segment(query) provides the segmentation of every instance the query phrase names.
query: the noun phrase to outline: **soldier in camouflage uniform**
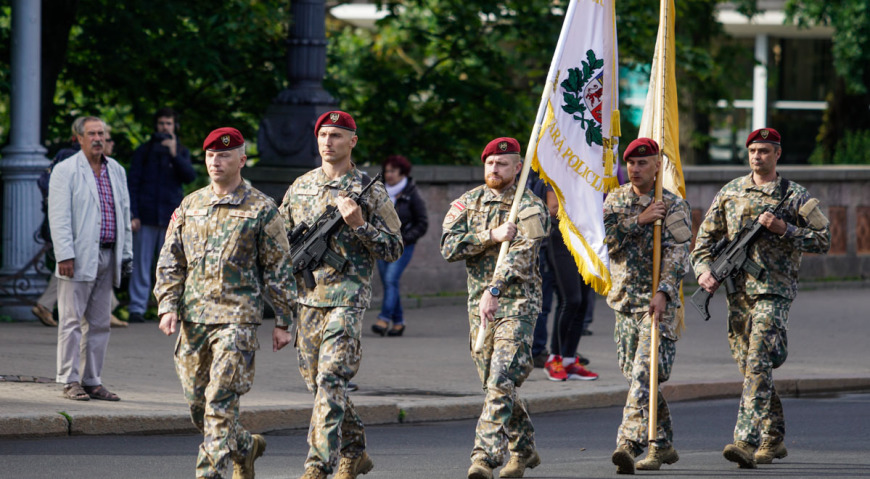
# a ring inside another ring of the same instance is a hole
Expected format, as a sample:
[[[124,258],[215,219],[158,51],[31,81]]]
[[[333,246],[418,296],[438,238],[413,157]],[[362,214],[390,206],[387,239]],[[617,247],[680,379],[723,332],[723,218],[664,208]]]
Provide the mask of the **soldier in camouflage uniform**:
[[[469,191],[453,202],[444,220],[441,247],[442,256],[450,262],[465,260],[467,272],[470,342],[474,343],[480,327],[486,328],[486,341],[482,351],[471,353],[486,395],[484,407],[477,425],[475,441],[471,456],[472,465],[468,472],[469,479],[492,479],[492,469],[501,465],[506,444],[510,452],[510,462],[500,473],[500,477],[522,477],[525,469],[536,467],[541,461],[535,448],[534,431],[525,402],[519,399],[516,390],[532,371],[531,344],[535,322],[541,308],[541,279],[538,267],[538,250],[549,229],[549,215],[543,202],[529,191],[525,191],[520,201],[517,224],[506,222],[516,190],[516,176],[522,166],[519,143],[514,138],[497,138],[488,144],[481,157],[485,164],[486,184]],[[496,261],[503,241],[511,241],[508,255],[496,271]]]
[[[720,285],[710,271],[714,258],[710,250],[722,238],[734,239],[743,225],[756,219],[768,229],[749,249],[749,258],[767,271],[758,278],[741,272],[735,279],[736,292],[727,296],[729,312],[728,333],[732,354],[744,378],[743,392],[734,433],[734,443],[725,447],[724,456],[744,468],[755,468],[757,463],[770,463],[775,459],[787,457],[784,441],[785,426],[782,405],[773,383],[772,370],[782,365],[787,357],[787,319],[791,303],[797,293],[798,275],[802,252],[826,253],[830,245],[830,233],[827,219],[819,209],[817,200],[803,187],[780,176],[775,169],[782,152],[779,132],[771,128],[762,128],[751,133],[746,141],[752,173],[734,180],[723,187],[716,196],[700,227],[692,257],[693,266],[700,286],[712,293]],[[777,204],[789,191],[793,192],[778,217],[765,210]]]
[[[612,285],[606,300],[617,316],[614,335],[620,367],[630,386],[617,439],[617,447],[611,458],[619,473],[634,474],[634,460],[647,444],[650,400],[651,315],[657,317],[660,332],[658,375],[660,384],[668,380],[675,359],[677,335],[676,310],[681,307],[679,295],[680,282],[689,269],[688,259],[691,235],[690,210],[686,201],[667,190],[663,190],[662,201],[654,201],[655,176],[660,166],[658,143],[648,138],[638,138],[627,147],[624,155],[630,182],[609,193],[604,204],[605,241],[609,253]],[[673,445],[673,432],[667,401],[658,391],[656,438],[650,446],[647,457],[637,463],[637,469],[658,470],[662,463],[671,464],[680,459]],[[652,284],[653,231],[656,220],[662,220],[660,281],[654,295],[651,290]]]
[[[254,478],[254,460],[263,454],[267,443],[261,435],[251,435],[239,422],[239,397],[251,389],[255,371],[255,352],[259,347],[257,329],[262,320],[265,294],[269,296],[279,325],[287,325],[291,320],[295,284],[289,259],[289,245],[283,221],[273,200],[244,182],[240,173],[246,159],[243,136],[235,128],[219,128],[205,139],[206,163],[212,184],[187,196],[172,216],[158,262],[155,292],[159,302],[160,328],[167,336],[180,331],[175,351],[175,364],[194,423],[204,436],[197,460],[196,476],[204,478],[227,478],[230,461],[234,463],[233,479]]]
[[[368,181],[352,162],[351,153],[358,139],[354,119],[344,111],[325,112],[314,126],[323,165],[298,178],[287,191],[280,208],[288,232],[303,222],[312,226],[329,205],[336,204],[347,226],[342,228],[329,244],[331,250],[349,261],[343,272],[324,264],[312,272],[317,286],[310,290],[301,283],[299,287],[297,334],[295,338],[300,372],[308,388],[315,396],[308,437],[309,448],[304,479],[323,479],[338,465],[337,479],[352,479],[373,469],[373,464],[366,451],[364,427],[347,394],[347,386],[358,370],[361,358],[360,340],[363,315],[371,300],[371,280],[376,260],[394,261],[402,255],[403,247],[400,231],[400,222],[383,184],[378,183],[368,190],[364,209],[345,195],[349,192],[359,193]],[[279,349],[294,339],[288,332],[275,329],[274,349]]]

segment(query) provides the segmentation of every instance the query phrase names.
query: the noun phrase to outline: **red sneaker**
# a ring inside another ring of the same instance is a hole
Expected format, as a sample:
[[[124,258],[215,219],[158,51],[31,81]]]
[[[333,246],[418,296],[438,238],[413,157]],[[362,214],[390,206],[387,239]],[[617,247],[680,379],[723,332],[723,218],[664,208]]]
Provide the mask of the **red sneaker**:
[[[544,368],[547,378],[552,381],[566,381],[568,376],[562,362],[562,356],[554,356],[553,359],[546,362]]]
[[[573,380],[586,380],[586,381],[598,379],[599,375],[589,370],[582,365],[579,358],[565,369],[567,378]]]

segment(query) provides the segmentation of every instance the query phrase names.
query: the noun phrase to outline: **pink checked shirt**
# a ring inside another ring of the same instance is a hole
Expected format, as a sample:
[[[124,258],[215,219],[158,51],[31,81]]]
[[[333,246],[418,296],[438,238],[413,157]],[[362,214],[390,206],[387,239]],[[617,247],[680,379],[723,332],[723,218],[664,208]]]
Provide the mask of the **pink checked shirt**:
[[[116,222],[112,189],[107,169],[107,163],[104,158],[101,163],[101,168],[98,176],[95,172],[95,177],[100,204],[101,214],[100,243],[114,243],[116,239]]]

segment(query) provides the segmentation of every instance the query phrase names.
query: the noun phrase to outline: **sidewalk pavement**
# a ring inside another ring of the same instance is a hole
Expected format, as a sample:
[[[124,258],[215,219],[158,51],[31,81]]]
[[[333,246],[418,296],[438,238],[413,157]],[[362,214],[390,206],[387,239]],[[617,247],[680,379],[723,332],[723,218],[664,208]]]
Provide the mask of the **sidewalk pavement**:
[[[37,323],[0,323],[0,438],[99,434],[195,433],[172,361],[177,335],[169,339],[158,330],[156,322],[133,324],[124,329],[113,329],[103,373],[104,384],[123,399],[119,402],[66,400],[61,395],[61,385],[55,384],[56,330]],[[464,298],[442,298],[420,308],[406,310],[407,328],[404,337],[381,337],[370,332],[378,310],[367,312],[362,335],[363,354],[361,368],[354,380],[361,389],[350,394],[366,425],[476,418],[482,409],[483,393],[469,354],[469,341]],[[805,285],[792,306],[789,324],[789,359],[774,375],[780,395],[870,389],[870,353],[867,346],[866,282],[814,289]],[[724,294],[717,294],[710,305],[712,318],[708,323],[687,303],[686,331],[677,345],[677,357],[670,381],[664,384],[663,395],[671,401],[740,396],[743,381],[730,355],[727,341]],[[591,360],[589,368],[601,375],[597,381],[552,382],[537,368],[519,390],[519,396],[528,400],[532,413],[623,405],[628,386],[618,367],[613,336],[614,316],[602,297],[597,298],[592,335],[581,338],[580,353]],[[271,351],[271,320],[261,326],[254,387],[242,400],[242,421],[254,432],[307,428],[313,399],[299,375],[295,350],[290,346],[277,353]]]

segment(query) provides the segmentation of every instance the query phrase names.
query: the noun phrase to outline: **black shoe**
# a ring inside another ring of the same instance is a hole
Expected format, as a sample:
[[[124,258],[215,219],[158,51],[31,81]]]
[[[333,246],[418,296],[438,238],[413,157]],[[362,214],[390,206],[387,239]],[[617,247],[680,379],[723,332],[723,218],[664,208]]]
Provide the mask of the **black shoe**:
[[[579,354],[576,356],[580,365],[585,366],[589,365],[590,361],[587,358]]]
[[[372,331],[377,334],[381,336],[385,336],[389,325],[389,323],[384,320],[379,318],[371,327]]]
[[[357,384],[353,382],[348,382],[347,387],[347,391],[350,392],[357,391],[359,388]]]
[[[405,324],[395,324],[387,331],[387,335],[391,337],[402,336],[404,332],[405,328]]]
[[[584,329],[581,333],[581,336],[589,336],[593,335],[593,333],[592,331],[588,329]]]
[[[145,320],[142,314],[138,313],[130,313],[128,319],[128,323],[143,323],[146,321]]]
[[[533,362],[534,368],[544,368],[549,355],[547,351],[543,351],[543,352],[533,357]]]

